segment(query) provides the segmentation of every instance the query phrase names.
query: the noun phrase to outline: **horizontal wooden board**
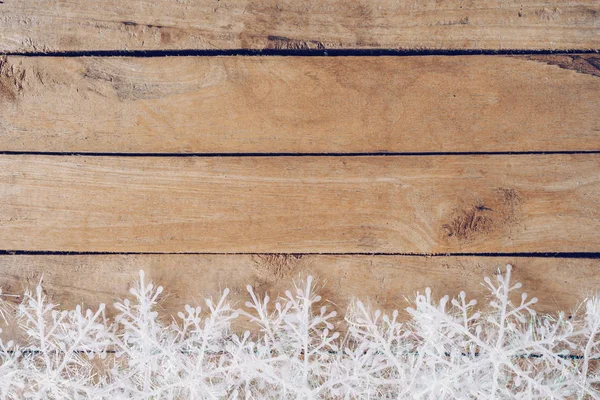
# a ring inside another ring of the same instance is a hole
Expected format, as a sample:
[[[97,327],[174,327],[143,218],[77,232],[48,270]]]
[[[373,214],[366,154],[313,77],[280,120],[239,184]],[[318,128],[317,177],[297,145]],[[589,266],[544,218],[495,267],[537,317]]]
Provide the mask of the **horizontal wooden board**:
[[[557,55],[522,57],[490,56],[454,57],[353,57],[347,58],[263,57],[87,58],[34,58],[8,57],[0,63],[0,151],[136,153],[282,153],[441,152],[555,151],[600,150],[600,55]]]
[[[568,155],[389,156],[367,157],[120,157],[0,155],[0,250],[111,252],[219,252],[332,253],[376,252],[395,253],[499,252],[596,252],[600,250],[600,154]]]
[[[10,255],[0,256],[0,286],[6,294],[21,294],[26,287],[32,287],[42,280],[46,292],[52,300],[69,309],[80,303],[95,308],[100,302],[111,306],[115,300],[129,297],[128,289],[139,276],[139,270],[143,269],[151,280],[165,288],[166,295],[161,303],[161,314],[173,315],[186,304],[203,304],[202,298],[218,295],[226,286],[231,290],[230,299],[240,307],[248,297],[245,287],[250,284],[260,293],[268,292],[274,298],[308,275],[313,275],[317,280],[321,295],[343,311],[354,297],[387,311],[406,308],[417,291],[423,292],[429,286],[436,297],[447,295],[455,296],[463,289],[470,296],[482,301],[489,292],[481,283],[484,276],[492,276],[510,262],[513,266],[514,279],[523,283],[523,288],[529,295],[538,297],[537,311],[548,313],[560,311],[571,312],[586,296],[596,293],[600,287],[600,260],[586,259],[499,257],[427,257],[381,256],[264,255],[70,255],[66,256]],[[6,297],[8,301],[18,302],[20,298]]]
[[[531,2],[508,0],[468,0],[420,1],[364,0],[359,1],[329,0],[241,0],[237,1],[191,0],[118,1],[114,0],[76,1],[3,0],[0,4],[0,51],[31,52],[83,50],[224,49],[324,49],[347,48],[457,49],[598,49],[600,45],[600,5],[597,0],[546,0]]]

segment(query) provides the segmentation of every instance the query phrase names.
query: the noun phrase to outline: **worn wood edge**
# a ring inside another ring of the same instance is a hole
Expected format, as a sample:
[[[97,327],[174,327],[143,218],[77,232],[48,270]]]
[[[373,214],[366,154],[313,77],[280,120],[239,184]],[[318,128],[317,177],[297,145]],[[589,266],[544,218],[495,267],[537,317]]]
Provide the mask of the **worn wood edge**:
[[[266,154],[414,154],[480,152],[570,152],[600,150],[600,55],[557,55],[388,58],[382,57],[320,58],[302,57],[266,57],[84,58],[6,57],[0,59],[0,152],[38,152],[45,153],[189,155]]]
[[[471,6],[457,0],[436,4],[424,3],[414,4],[383,1],[351,3],[325,2],[317,0],[266,2],[248,0],[227,4],[207,0],[171,2],[158,1],[148,8],[141,2],[119,3],[118,8],[112,0],[97,1],[93,3],[78,1],[56,4],[53,8],[39,2],[6,0],[0,6],[0,51],[37,52],[46,51],[138,49],[291,49],[378,48],[429,49],[594,49],[600,48],[597,26],[600,10],[597,2],[586,0],[571,4],[560,1],[544,1],[531,4],[508,4],[504,1],[483,1]]]

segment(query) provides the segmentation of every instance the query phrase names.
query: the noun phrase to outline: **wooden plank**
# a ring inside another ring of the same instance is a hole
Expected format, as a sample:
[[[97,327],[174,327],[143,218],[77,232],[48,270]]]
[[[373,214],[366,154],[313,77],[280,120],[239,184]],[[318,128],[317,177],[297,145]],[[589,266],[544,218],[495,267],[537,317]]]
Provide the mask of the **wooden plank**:
[[[459,0],[429,1],[397,1],[385,0],[350,2],[339,0],[239,0],[234,2],[207,0],[152,1],[80,0],[67,1],[5,0],[0,5],[0,51],[24,52],[88,50],[223,49],[322,49],[345,48],[456,49],[598,49],[600,45],[599,24],[600,4],[595,0],[546,0],[531,2],[508,0],[484,0],[469,2]]]
[[[173,315],[186,304],[202,303],[203,298],[217,295],[225,286],[231,290],[231,300],[240,307],[247,298],[246,285],[250,284],[261,293],[267,292],[274,297],[293,287],[293,282],[312,274],[318,281],[321,295],[343,311],[354,297],[385,310],[404,309],[417,291],[430,287],[435,296],[456,295],[462,290],[482,302],[488,293],[481,283],[484,276],[492,276],[508,263],[512,263],[514,279],[523,283],[523,288],[528,294],[540,298],[536,308],[539,312],[550,313],[574,310],[586,296],[595,293],[600,285],[600,259],[496,257],[428,257],[382,256],[268,255],[79,255],[57,256],[27,255],[2,255],[0,259],[0,285],[6,294],[21,294],[25,287],[34,287],[42,278],[46,294],[67,309],[79,304],[95,307],[100,303],[107,303],[109,313],[115,300],[128,297],[128,289],[139,276],[139,270],[143,269],[148,277],[165,288],[166,295],[161,305],[161,314]],[[19,298],[6,297],[17,303]]]
[[[596,154],[528,155],[330,157],[116,157],[5,155],[0,157],[0,246],[4,250],[111,252],[218,252],[335,253],[375,252],[396,253],[515,252],[598,252],[600,240],[600,156]]]
[[[297,153],[561,151],[599,150],[600,144],[600,56],[587,55],[526,57],[486,56],[456,57],[352,57],[348,58],[268,57],[87,58],[33,58],[9,57],[0,63],[0,151],[136,153]]]

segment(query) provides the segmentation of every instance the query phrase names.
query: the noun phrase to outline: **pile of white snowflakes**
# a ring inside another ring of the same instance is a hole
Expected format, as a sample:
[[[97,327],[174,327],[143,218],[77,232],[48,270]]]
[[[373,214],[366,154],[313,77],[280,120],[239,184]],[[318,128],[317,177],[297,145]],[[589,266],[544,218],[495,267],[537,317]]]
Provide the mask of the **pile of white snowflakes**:
[[[417,295],[413,307],[406,310],[410,317],[401,323],[398,312],[387,315],[356,301],[345,314],[344,335],[333,330],[340,319],[315,292],[312,277],[307,279],[293,291],[274,301],[258,295],[248,286],[249,300],[243,309],[233,308],[227,301],[227,289],[217,301],[206,300],[204,308],[187,306],[169,321],[159,318],[156,308],[163,289],[144,281],[144,273],[131,291],[131,299],[114,304],[118,316],[111,321],[106,320],[104,304],[97,311],[83,310],[60,311],[45,296],[41,287],[27,294],[15,311],[20,330],[25,338],[21,347],[12,342],[0,341],[0,398],[71,399],[343,399],[421,398],[425,399],[496,398],[600,398],[598,365],[600,354],[600,300],[596,298],[586,300],[579,316],[537,316],[532,307],[537,300],[522,293],[519,302],[510,301],[522,285],[510,283],[511,267],[493,279],[484,278],[490,293],[490,302],[481,308],[462,292],[456,299],[433,300],[430,290]],[[251,320],[253,333],[234,334],[230,325],[237,319]]]

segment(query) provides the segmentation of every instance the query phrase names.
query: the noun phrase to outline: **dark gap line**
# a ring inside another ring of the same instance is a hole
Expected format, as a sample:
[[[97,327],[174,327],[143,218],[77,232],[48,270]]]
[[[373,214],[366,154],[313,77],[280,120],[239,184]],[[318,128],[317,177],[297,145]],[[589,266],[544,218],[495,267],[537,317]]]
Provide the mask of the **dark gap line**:
[[[559,150],[557,151],[508,151],[486,152],[350,152],[346,153],[342,152],[312,152],[302,153],[280,152],[257,152],[235,153],[236,152],[224,153],[139,153],[117,152],[56,152],[34,151],[0,151],[0,155],[21,155],[44,156],[73,156],[96,157],[209,157],[374,157],[423,156],[460,156],[483,155],[539,155],[600,154],[600,150],[567,150],[563,151]]]
[[[547,357],[542,354],[534,353],[529,354],[523,354],[512,356],[516,359],[543,358]],[[559,353],[556,357],[567,360],[580,360],[586,357],[582,355],[568,354],[564,355]],[[33,356],[42,354],[41,350],[23,349],[17,352],[24,356]],[[101,354],[101,352],[81,350],[76,350],[72,353],[86,355],[95,354]],[[461,353],[461,356],[466,357],[476,358],[481,356],[481,353],[477,352],[472,354],[466,353]],[[109,354],[118,354],[117,350],[108,349],[103,352]],[[206,354],[213,355],[224,354],[221,352],[207,351]],[[594,361],[600,360],[600,357],[591,357],[587,360]],[[6,354],[15,354],[17,351],[11,350],[7,350]],[[191,353],[190,351],[182,350],[180,354],[187,354]],[[406,352],[403,354],[419,354],[416,352]],[[450,358],[451,354],[448,351],[444,355]],[[58,351],[52,351],[53,354],[58,354]],[[330,354],[335,354],[335,352],[329,351]]]
[[[358,49],[353,49],[207,49],[153,50],[93,50],[71,51],[33,52],[0,52],[0,56],[45,57],[138,57],[143,58],[164,57],[201,56],[207,57],[218,56],[292,56],[315,57],[337,57],[392,56],[458,56],[481,55],[547,55],[570,54],[591,54],[600,53],[600,49],[574,49],[560,50],[544,49],[538,50],[504,49],[493,50],[479,49],[467,49],[463,50],[455,49]]]
[[[233,256],[238,255],[266,255],[271,254],[306,255],[343,256],[396,256],[419,257],[509,257],[532,258],[568,258],[591,259],[600,259],[600,252],[512,252],[476,253],[472,252],[454,253],[412,253],[390,252],[356,252],[352,253],[324,252],[112,252],[90,251],[51,251],[13,250],[0,250],[0,255],[71,255],[75,256],[82,255],[229,255]]]

